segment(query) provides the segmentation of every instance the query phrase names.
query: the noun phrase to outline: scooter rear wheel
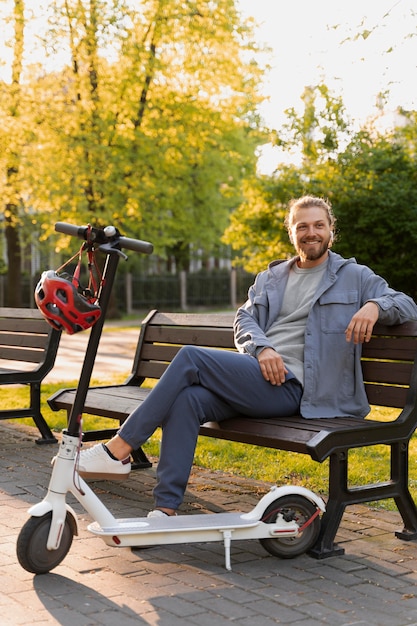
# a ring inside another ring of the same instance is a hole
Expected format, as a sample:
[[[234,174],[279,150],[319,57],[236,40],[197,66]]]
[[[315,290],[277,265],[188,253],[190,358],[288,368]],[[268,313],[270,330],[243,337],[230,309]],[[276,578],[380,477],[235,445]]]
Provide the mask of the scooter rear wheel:
[[[274,556],[286,559],[293,558],[302,554],[309,550],[315,543],[319,535],[321,522],[318,515],[306,528],[295,537],[277,536],[273,538],[266,538],[260,539],[260,542],[267,551]],[[312,502],[303,496],[295,494],[281,497],[272,502],[265,511],[262,520],[266,523],[275,523],[280,513],[286,521],[295,521],[301,527],[313,516],[317,508]]]
[[[23,568],[29,572],[36,574],[42,574],[47,573],[60,564],[67,554],[72,544],[73,537],[76,532],[75,521],[71,515],[67,513],[59,547],[55,550],[50,550],[46,548],[52,517],[52,512],[39,517],[31,517],[23,526],[18,537],[16,549],[18,561]]]

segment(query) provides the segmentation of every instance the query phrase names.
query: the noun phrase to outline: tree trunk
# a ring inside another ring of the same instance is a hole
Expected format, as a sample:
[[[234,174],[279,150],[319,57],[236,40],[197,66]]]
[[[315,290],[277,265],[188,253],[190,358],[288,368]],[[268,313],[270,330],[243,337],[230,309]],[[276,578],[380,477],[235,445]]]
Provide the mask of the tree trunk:
[[[7,248],[8,267],[7,278],[7,304],[12,307],[21,307],[22,296],[21,273],[21,249],[19,235],[19,206],[14,202],[8,202],[5,207],[5,232]],[[15,118],[19,117],[20,85],[22,68],[24,37],[24,0],[15,0],[14,6],[15,34],[13,52],[11,95],[10,102],[10,116]],[[19,198],[19,193],[16,187],[16,176],[18,172],[19,157],[17,149],[12,151],[10,163],[7,169],[7,181],[10,189],[14,191],[14,196]]]
[[[16,227],[16,220],[14,219],[17,213],[17,207],[12,204],[6,205],[5,232],[7,247],[8,265],[7,280],[6,305],[10,307],[22,307],[22,302],[21,267],[21,249],[18,230]]]

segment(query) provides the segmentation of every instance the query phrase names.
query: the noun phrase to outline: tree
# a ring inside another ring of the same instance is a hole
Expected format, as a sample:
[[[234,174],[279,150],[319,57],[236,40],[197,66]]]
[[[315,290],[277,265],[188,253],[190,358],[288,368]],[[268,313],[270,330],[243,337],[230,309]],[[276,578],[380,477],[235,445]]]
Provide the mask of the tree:
[[[55,219],[101,224],[114,223],[127,235],[151,239],[160,257],[174,257],[178,267],[187,267],[190,246],[207,256],[214,250],[227,222],[228,213],[242,200],[242,180],[256,169],[255,147],[264,140],[260,122],[255,112],[258,101],[257,89],[263,70],[246,53],[254,51],[249,27],[241,23],[234,0],[217,0],[213,2],[173,0],[150,0],[139,2],[92,0],[61,0],[53,5],[57,7],[53,31],[48,36],[48,45],[57,47],[67,43],[72,63],[58,72],[40,76],[29,84],[37,99],[36,140],[32,141],[27,180],[32,208],[43,224],[46,237]]]
[[[279,183],[276,178],[267,176],[250,179],[245,184],[244,195],[245,199],[242,203],[230,216],[230,222],[224,233],[223,241],[232,247],[237,253],[233,264],[243,266],[246,271],[254,273],[260,271],[271,261],[277,258],[284,258],[290,255],[292,250],[284,225],[284,220],[288,198],[294,197],[301,194],[303,189],[303,181],[296,166],[285,166],[280,170]]]
[[[231,224],[225,234],[226,241],[239,251],[240,261],[248,271],[259,271],[272,259],[292,254],[294,249],[289,244],[287,235],[282,226],[286,205],[290,199],[307,193],[327,197],[331,200],[337,220],[337,235],[333,250],[347,257],[355,257],[358,262],[369,266],[388,281],[391,286],[417,298],[415,267],[410,259],[417,244],[417,171],[414,153],[409,151],[409,143],[404,141],[404,132],[381,136],[362,129],[336,160],[326,167],[318,166],[307,172],[302,166],[285,167],[273,178],[263,180],[255,197],[248,196],[248,203],[244,204],[232,215]]]
[[[290,255],[293,251],[283,224],[286,208],[290,200],[306,193],[327,196],[329,188],[327,178],[335,165],[338,154],[351,131],[342,100],[332,94],[325,84],[313,87],[306,87],[302,95],[304,107],[302,113],[298,114],[293,108],[287,111],[288,121],[276,132],[275,143],[299,156],[298,162],[291,165],[280,164],[272,177],[264,176],[250,182],[251,190],[246,189],[244,201],[232,214],[223,238],[237,253],[235,264],[242,264],[247,271],[258,271],[273,259]]]
[[[410,153],[407,143],[403,141],[404,135],[410,132],[408,128],[383,136],[376,136],[368,131],[362,130],[341,155],[330,181],[333,202],[341,233],[335,245],[335,249],[345,256],[354,256],[361,263],[367,264],[376,272],[385,277],[394,288],[404,291],[417,298],[416,273],[411,258],[417,243],[417,171],[414,153]]]

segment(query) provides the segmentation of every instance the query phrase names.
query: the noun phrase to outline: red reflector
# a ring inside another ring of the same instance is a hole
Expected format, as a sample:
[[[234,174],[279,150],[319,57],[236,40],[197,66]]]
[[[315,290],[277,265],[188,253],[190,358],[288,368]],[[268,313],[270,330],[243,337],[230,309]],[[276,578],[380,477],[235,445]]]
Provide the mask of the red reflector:
[[[114,536],[113,535],[112,540],[116,545],[120,545],[121,544],[121,540],[116,536]]]

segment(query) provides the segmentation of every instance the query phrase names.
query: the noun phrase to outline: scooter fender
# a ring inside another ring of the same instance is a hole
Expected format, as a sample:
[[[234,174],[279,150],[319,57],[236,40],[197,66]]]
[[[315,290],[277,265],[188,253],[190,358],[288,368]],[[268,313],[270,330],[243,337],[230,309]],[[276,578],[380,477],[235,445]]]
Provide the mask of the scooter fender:
[[[29,515],[33,517],[41,517],[52,511],[53,511],[53,504],[46,499],[32,506],[28,511]],[[79,530],[77,516],[74,510],[65,502],[65,506],[67,513],[69,513],[73,519],[75,532],[73,533],[77,536]]]
[[[303,487],[290,485],[280,487],[272,486],[269,492],[263,496],[256,506],[249,512],[241,515],[241,518],[249,521],[261,519],[266,509],[271,503],[279,498],[289,495],[299,495],[304,497],[314,504],[323,512],[325,511],[325,504],[322,499],[311,491]]]

